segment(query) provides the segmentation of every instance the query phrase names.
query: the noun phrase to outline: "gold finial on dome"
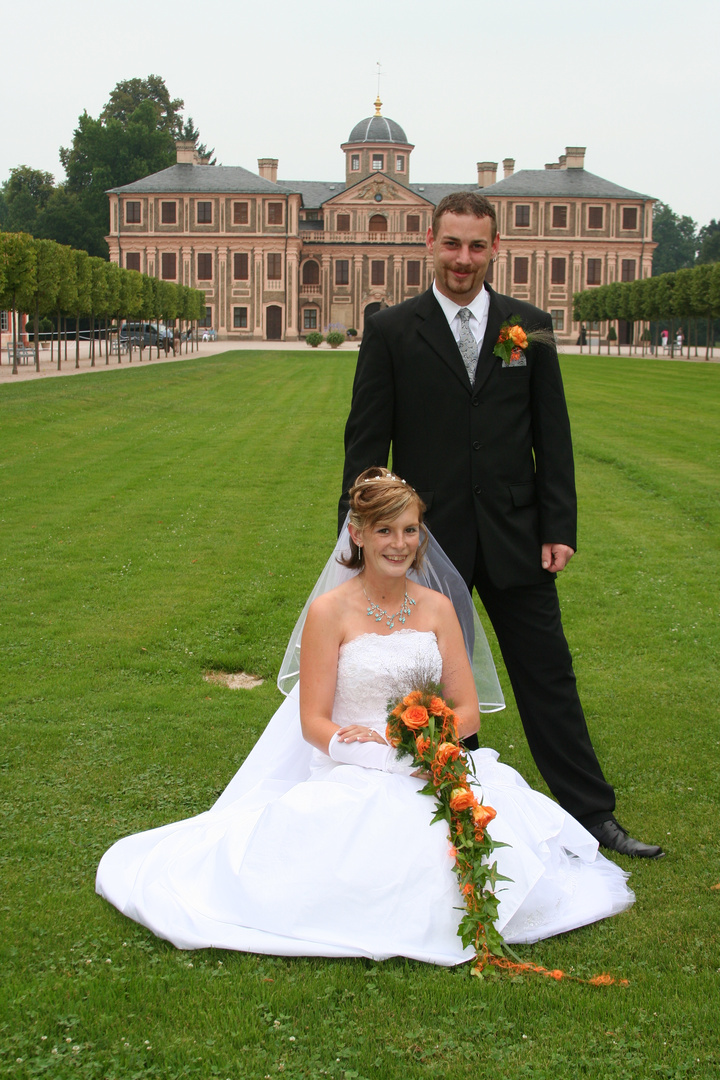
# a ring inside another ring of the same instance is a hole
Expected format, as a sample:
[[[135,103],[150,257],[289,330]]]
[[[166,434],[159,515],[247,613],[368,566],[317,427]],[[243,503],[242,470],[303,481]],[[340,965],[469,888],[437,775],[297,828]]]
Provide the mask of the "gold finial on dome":
[[[382,103],[378,94],[374,103],[375,109],[375,116],[381,116],[381,111]]]

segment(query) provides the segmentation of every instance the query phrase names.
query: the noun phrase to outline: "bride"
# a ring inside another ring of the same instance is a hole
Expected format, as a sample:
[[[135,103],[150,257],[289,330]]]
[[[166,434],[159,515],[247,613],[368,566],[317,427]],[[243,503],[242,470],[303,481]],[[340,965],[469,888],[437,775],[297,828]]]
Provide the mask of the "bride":
[[[377,960],[399,955],[442,965],[460,964],[474,956],[457,937],[461,899],[443,823],[431,824],[435,800],[418,794],[425,783],[384,739],[387,702],[415,688],[420,676],[440,682],[457,715],[461,737],[479,728],[478,697],[484,709],[502,708],[502,698],[486,642],[465,587],[436,544],[422,567],[428,536],[422,525],[423,504],[411,487],[384,468],[372,468],[361,475],[352,489],[349,524],[305,609],[288,648],[278,683],[284,691],[300,676],[251,754],[214,806],[199,816],[119,840],[104,856],[97,871],[96,890],[122,912],[182,949],[213,947],[290,956],[366,956]],[[508,943],[529,943],[621,912],[635,900],[622,870],[599,854],[594,838],[554,802],[533,790],[490,749],[472,753],[481,798],[498,813],[488,830],[494,841],[506,844],[494,853],[503,882],[496,926]]]

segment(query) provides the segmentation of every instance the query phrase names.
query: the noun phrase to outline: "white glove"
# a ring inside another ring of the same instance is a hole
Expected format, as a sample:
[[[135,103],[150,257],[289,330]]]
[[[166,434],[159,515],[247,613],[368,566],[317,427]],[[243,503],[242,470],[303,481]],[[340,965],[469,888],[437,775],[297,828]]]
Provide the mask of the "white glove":
[[[331,738],[328,748],[328,754],[332,760],[341,763],[345,763],[378,770],[406,775],[411,775],[414,770],[410,757],[405,757],[399,762],[395,748],[385,743],[381,744],[375,741],[363,742],[340,742],[337,731]]]

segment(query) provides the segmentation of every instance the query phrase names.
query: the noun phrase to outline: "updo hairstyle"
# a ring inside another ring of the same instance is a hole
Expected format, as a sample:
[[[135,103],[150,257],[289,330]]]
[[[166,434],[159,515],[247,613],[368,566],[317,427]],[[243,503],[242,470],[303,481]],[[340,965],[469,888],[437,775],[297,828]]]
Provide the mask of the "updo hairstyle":
[[[417,510],[419,523],[421,527],[426,506],[416,492],[407,482],[383,467],[371,467],[360,474],[349,491],[350,511],[349,521],[359,532],[382,521],[391,522],[412,506]],[[363,551],[349,535],[350,555],[339,559],[340,563],[350,569],[362,569],[364,564]],[[426,531],[421,528],[421,541],[412,568],[420,568],[428,540]]]

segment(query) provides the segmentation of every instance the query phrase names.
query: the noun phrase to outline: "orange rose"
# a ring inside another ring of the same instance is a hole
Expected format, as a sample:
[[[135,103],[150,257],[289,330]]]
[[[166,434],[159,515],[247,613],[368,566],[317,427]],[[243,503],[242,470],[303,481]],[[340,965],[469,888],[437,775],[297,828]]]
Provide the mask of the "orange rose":
[[[422,693],[419,691],[413,691],[404,697],[402,703],[405,707],[409,707],[419,705],[422,699]]]
[[[429,707],[429,712],[433,715],[440,717],[443,717],[446,707],[445,702],[439,696],[432,696]]]
[[[460,747],[450,742],[443,742],[437,748],[433,762],[433,766],[441,767],[451,760],[457,760],[460,754]]]
[[[393,709],[391,713],[391,717],[392,716],[399,719],[401,717],[403,710],[403,706],[400,704]]]
[[[492,807],[478,804],[473,809],[473,820],[476,827],[480,829],[485,829],[490,822],[496,817],[496,812]]]
[[[420,735],[416,737],[416,746],[418,755],[423,756],[427,751],[430,748],[431,742],[429,738],[425,738]]]
[[[467,787],[456,787],[451,790],[450,803],[451,809],[457,813],[473,807],[477,804],[476,798],[471,790]]]
[[[417,705],[412,705],[403,712],[401,718],[406,727],[413,731],[417,731],[427,726],[428,722],[428,715],[427,711],[423,706]]]
[[[527,346],[528,340],[525,331],[518,325],[514,325],[509,328],[508,334],[508,338],[514,341],[516,345],[523,349]]]

